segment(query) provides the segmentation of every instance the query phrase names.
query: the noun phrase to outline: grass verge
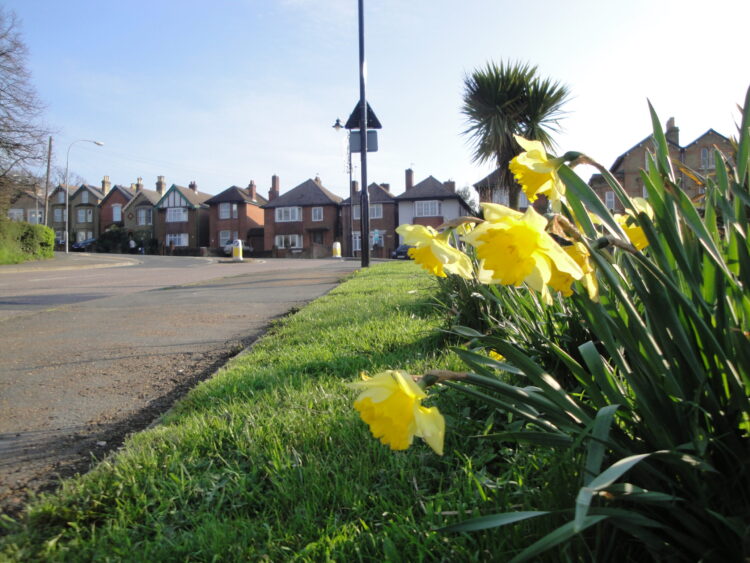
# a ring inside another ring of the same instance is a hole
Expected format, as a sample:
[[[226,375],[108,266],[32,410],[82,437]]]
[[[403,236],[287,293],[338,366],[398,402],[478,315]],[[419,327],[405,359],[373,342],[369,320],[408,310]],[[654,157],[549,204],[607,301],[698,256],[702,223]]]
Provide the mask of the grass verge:
[[[0,559],[185,561],[240,560],[381,560],[398,561],[507,559],[507,554],[535,533],[533,529],[496,530],[474,536],[440,534],[434,529],[466,516],[541,505],[539,496],[566,487],[555,475],[539,471],[545,461],[476,437],[492,425],[478,426],[475,407],[470,420],[465,397],[440,392],[436,399],[448,421],[446,456],[438,457],[421,441],[405,452],[393,453],[373,439],[350,405],[356,392],[344,387],[360,373],[399,367],[415,373],[435,367],[458,368],[458,360],[442,349],[441,316],[431,305],[436,282],[421,273],[413,263],[388,263],[354,274],[348,281],[299,312],[278,322],[259,342],[189,394],[165,416],[159,426],[131,437],[123,449],[83,476],[67,481],[58,493],[35,500],[23,522],[5,521],[6,535],[0,542]]]

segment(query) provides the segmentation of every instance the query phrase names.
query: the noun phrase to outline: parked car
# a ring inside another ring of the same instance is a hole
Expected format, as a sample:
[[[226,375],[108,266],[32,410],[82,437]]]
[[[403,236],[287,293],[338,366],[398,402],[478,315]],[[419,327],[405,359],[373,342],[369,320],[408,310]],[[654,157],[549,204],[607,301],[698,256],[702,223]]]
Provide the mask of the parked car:
[[[413,246],[404,244],[399,246],[392,252],[391,257],[394,259],[410,259],[408,253],[409,249],[414,248]]]
[[[223,246],[223,250],[226,255],[230,256],[232,255],[233,243],[231,242]],[[249,254],[253,251],[252,247],[243,242],[243,257]]]
[[[71,248],[72,250],[83,251],[92,251],[94,248],[97,239],[95,238],[85,239],[85,240],[72,243]]]

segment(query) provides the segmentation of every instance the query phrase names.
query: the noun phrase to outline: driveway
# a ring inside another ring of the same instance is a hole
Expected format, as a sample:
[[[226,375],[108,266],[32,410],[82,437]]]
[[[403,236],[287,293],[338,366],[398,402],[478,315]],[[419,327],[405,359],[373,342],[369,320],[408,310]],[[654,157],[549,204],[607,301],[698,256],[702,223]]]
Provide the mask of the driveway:
[[[12,514],[22,507],[28,492],[52,489],[60,478],[87,469],[92,455],[98,457],[119,446],[127,433],[144,428],[173,404],[175,400],[260,336],[271,320],[326,293],[360,264],[341,260],[273,260],[239,263],[205,258],[89,256],[62,257],[50,262],[17,267],[0,267],[0,416],[0,508]]]

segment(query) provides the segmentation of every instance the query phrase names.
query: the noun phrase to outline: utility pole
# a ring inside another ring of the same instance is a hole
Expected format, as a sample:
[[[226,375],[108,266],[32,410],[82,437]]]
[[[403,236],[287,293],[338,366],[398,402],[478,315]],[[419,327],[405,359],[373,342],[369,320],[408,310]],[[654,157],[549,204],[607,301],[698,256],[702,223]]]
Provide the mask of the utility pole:
[[[48,146],[48,153],[46,175],[45,187],[44,208],[44,225],[47,226],[48,224],[48,200],[49,190],[50,172],[51,164],[52,142],[52,136],[50,136]],[[38,223],[38,216],[37,221]]]
[[[364,47],[364,17],[363,0],[358,0],[359,16],[359,62],[360,84],[360,139],[361,173],[360,219],[361,223],[361,264],[363,268],[369,266],[370,256],[369,231],[369,202],[367,178],[367,130],[368,122],[365,84],[366,76],[366,67]]]

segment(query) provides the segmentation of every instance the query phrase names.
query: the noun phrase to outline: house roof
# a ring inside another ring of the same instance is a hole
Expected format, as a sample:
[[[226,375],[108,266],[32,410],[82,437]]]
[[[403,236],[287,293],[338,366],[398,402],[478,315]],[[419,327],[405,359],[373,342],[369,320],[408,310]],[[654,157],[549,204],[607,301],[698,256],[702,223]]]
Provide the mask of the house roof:
[[[455,193],[450,190],[441,182],[432,176],[429,176],[395,198],[399,200],[443,199],[461,199]]]
[[[14,203],[20,199],[24,195],[32,199],[36,199],[40,204],[44,204],[44,196],[42,195],[35,194],[33,190],[25,189],[18,189],[13,195],[10,200],[11,203]]]
[[[338,205],[342,199],[325,188],[314,180],[309,179],[282,195],[262,206],[265,208],[270,208],[294,206],[311,206]]]
[[[478,189],[486,187],[493,187],[503,185],[501,169],[497,168],[487,176],[476,183],[472,186]]]
[[[168,197],[171,192],[176,191],[194,208],[207,207],[205,202],[212,197],[211,194],[206,194],[198,191],[194,191],[190,188],[173,184],[158,201],[154,206],[160,206],[162,202]]]
[[[712,128],[711,128],[698,137],[693,141],[683,148],[687,148],[701,141],[703,138],[712,134],[718,136],[723,140],[729,142],[729,139],[723,135]]]
[[[255,199],[251,198],[250,191],[246,188],[242,188],[234,185],[204,202],[209,205],[232,202],[233,203],[248,203],[261,206],[267,204],[268,200],[256,192],[256,196]]]
[[[161,195],[155,190],[146,189],[142,189],[135,193],[133,198],[123,207],[124,210],[129,208],[132,205],[136,205],[137,201],[145,199],[154,206],[161,198]]]
[[[135,192],[130,189],[120,185],[114,185],[107,193],[102,199],[99,205],[104,204],[107,199],[111,197],[112,194],[118,191],[122,193],[129,201],[135,196]]]
[[[59,183],[55,188],[50,191],[50,195],[54,193],[59,190],[63,190],[67,187]],[[78,186],[70,185],[68,185],[67,188],[69,195],[70,195],[78,189]]]
[[[613,164],[610,168],[610,172],[616,172],[622,163],[625,158],[629,153],[635,149],[641,147],[645,143],[653,141],[653,135],[649,135],[641,140],[619,156],[617,158]],[[671,141],[667,138],[667,144],[680,150],[680,145]]]
[[[395,203],[396,197],[389,192],[380,185],[375,183],[373,183],[368,186],[368,194],[370,203]],[[343,205],[351,205],[351,197],[345,199],[340,203]]]
[[[105,196],[101,189],[100,189],[95,186],[87,184],[83,184],[75,190],[70,196],[71,198],[76,197],[79,191],[85,190],[89,191],[93,195],[100,200],[104,198]]]

